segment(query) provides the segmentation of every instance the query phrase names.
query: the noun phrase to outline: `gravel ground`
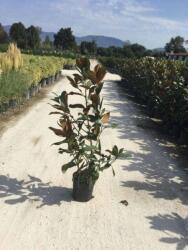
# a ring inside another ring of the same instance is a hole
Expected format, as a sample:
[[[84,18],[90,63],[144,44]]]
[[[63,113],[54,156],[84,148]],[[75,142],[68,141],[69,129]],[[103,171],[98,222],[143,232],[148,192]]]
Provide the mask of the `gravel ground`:
[[[52,93],[50,92],[44,99],[40,100],[25,114],[5,131],[0,139],[0,249],[5,250],[101,250],[109,249],[114,250],[167,250],[171,249],[184,250],[188,249],[188,177],[182,168],[186,167],[186,162],[176,156],[173,145],[164,139],[151,129],[144,128],[143,124],[147,125],[149,119],[140,112],[137,106],[121,89],[115,81],[121,80],[119,76],[107,73],[103,94],[106,108],[111,111],[111,120],[119,124],[116,129],[107,129],[103,135],[103,145],[108,148],[115,144],[126,148],[132,155],[130,159],[119,161],[115,163],[116,176],[114,178],[110,169],[102,173],[94,191],[95,198],[85,204],[73,201],[71,197],[72,181],[72,171],[61,175],[61,165],[68,160],[57,153],[57,148],[49,146],[58,139],[47,128],[56,124],[56,117],[47,115],[53,110],[49,104]],[[66,77],[54,86],[52,91],[58,93],[63,89],[71,90]],[[72,73],[72,71],[63,71],[63,75]],[[126,200],[128,205],[121,203],[122,200]]]

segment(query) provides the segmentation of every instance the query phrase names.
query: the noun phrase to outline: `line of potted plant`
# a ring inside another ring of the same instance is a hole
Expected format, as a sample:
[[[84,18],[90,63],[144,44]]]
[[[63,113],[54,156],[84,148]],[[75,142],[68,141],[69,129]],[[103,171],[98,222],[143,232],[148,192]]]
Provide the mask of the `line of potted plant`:
[[[110,112],[107,112],[103,106],[103,99],[101,96],[101,92],[104,83],[103,80],[106,73],[105,68],[98,64],[95,67],[93,71],[90,68],[90,61],[86,58],[80,58],[76,60],[76,65],[78,73],[73,74],[73,77],[68,77],[70,83],[75,90],[68,92],[64,90],[61,94],[56,96],[52,99],[54,103],[52,106],[57,111],[49,113],[59,115],[58,124],[59,128],[50,127],[51,130],[58,136],[63,139],[53,144],[59,146],[59,154],[68,154],[70,157],[70,161],[62,166],[62,171],[65,172],[69,169],[75,167],[76,169],[73,175],[73,198],[77,201],[87,201],[91,199],[94,186],[99,177],[99,173],[104,170],[112,167],[113,174],[115,174],[112,165],[116,159],[128,156],[121,147],[120,149],[115,145],[111,149],[104,150],[103,147],[101,137],[103,131],[109,126]],[[74,99],[73,96],[79,96],[80,101],[75,104],[70,104],[69,102]]]

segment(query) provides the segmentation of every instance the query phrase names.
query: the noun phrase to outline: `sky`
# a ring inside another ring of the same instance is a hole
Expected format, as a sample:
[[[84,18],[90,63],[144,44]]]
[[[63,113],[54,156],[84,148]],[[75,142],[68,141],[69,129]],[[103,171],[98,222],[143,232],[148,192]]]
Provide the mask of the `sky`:
[[[188,11],[188,0],[0,0],[0,22],[4,25],[9,25],[15,22],[21,21],[27,26],[32,24],[40,27],[45,31],[51,31],[56,32],[62,27],[71,27],[73,31],[74,35],[80,36],[89,35],[103,35],[115,37],[122,39],[124,41],[129,40],[133,43],[139,43],[150,49],[154,48],[163,47],[170,39],[172,37],[179,35],[183,36],[186,39],[188,39]]]

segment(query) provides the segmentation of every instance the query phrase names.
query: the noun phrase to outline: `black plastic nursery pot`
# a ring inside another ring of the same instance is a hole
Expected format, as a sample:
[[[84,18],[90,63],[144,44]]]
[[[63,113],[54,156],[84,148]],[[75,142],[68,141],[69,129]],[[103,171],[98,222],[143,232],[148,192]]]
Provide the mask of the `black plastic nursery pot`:
[[[60,78],[60,73],[58,71],[55,75],[55,81],[58,81]]]
[[[9,107],[9,103],[8,102],[4,102],[0,104],[0,113],[3,113],[7,111]]]
[[[88,180],[88,182],[86,183],[81,182],[79,178],[79,177],[74,178],[73,176],[73,191],[72,195],[74,200],[77,201],[82,202],[86,202],[93,198],[92,194],[93,194],[94,185],[95,183],[91,180],[93,179]]]
[[[42,88],[46,86],[46,79],[42,79],[41,82],[41,86]]]
[[[9,102],[9,108],[15,108],[18,104],[17,100],[15,99],[10,99]]]
[[[55,76],[53,74],[52,79],[52,83],[56,82],[55,81]]]
[[[46,83],[47,85],[51,84],[51,80],[49,76],[47,79],[46,77]]]

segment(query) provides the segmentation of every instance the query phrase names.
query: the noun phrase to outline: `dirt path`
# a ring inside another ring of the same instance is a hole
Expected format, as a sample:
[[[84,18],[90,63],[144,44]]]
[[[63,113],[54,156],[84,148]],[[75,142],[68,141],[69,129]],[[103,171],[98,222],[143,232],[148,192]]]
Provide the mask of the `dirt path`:
[[[116,176],[114,177],[109,169],[101,175],[94,192],[95,198],[87,203],[74,202],[71,197],[71,191],[72,185],[71,172],[61,175],[61,164],[67,160],[57,153],[57,148],[49,147],[57,138],[48,130],[49,126],[56,124],[56,118],[48,115],[52,108],[47,104],[52,96],[51,92],[45,99],[40,101],[12,127],[7,130],[0,139],[0,249],[5,250],[100,250],[108,249],[113,250],[162,250],[175,249],[179,250],[188,249],[188,177],[181,168],[186,166],[184,162],[175,157],[173,145],[160,138],[152,129],[143,129],[149,120],[139,112],[135,104],[129,100],[116,83],[121,77],[108,73],[103,93],[107,109],[111,110],[112,120],[119,124],[118,128],[106,130],[103,136],[104,145],[108,147],[114,144],[124,147],[133,154],[130,160],[119,161],[115,164]],[[53,92],[60,92],[63,88],[70,89],[69,84],[65,78],[54,86]],[[127,200],[130,205],[126,206],[119,201]]]

